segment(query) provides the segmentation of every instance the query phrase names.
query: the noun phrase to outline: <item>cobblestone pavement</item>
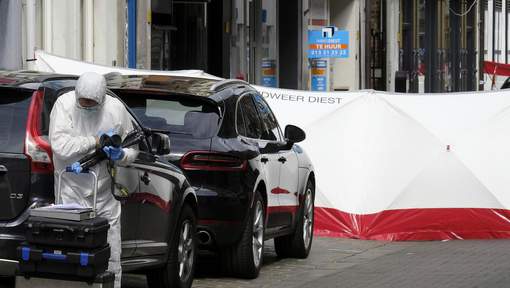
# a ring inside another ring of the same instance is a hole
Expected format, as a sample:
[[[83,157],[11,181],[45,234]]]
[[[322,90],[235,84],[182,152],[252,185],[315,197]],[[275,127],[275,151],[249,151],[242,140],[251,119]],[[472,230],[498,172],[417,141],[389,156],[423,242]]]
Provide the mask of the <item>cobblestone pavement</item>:
[[[244,280],[226,277],[219,272],[219,266],[214,256],[202,257],[193,287],[198,288],[223,288],[280,287],[284,288],[297,287],[301,288],[344,287],[354,288],[363,287],[410,287],[415,288],[428,287],[510,287],[510,240],[469,241],[419,242],[389,242],[323,238],[316,238],[309,258],[304,260],[296,259],[277,259],[272,242],[267,240],[264,257],[265,263],[258,279],[252,280]],[[123,288],[147,288],[145,276],[126,274],[123,278]]]

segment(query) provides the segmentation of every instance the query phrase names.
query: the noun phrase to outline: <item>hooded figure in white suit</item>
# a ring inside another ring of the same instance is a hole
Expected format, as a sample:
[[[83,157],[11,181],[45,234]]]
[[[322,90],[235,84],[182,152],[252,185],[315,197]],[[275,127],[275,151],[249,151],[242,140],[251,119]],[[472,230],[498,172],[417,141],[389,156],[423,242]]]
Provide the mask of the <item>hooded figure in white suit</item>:
[[[106,82],[104,77],[99,74],[90,72],[82,75],[78,80],[74,91],[68,92],[58,98],[51,112],[49,136],[53,154],[53,161],[56,172],[71,166],[74,172],[79,173],[81,169],[77,161],[86,155],[95,151],[99,143],[99,139],[102,134],[118,134],[124,139],[133,128],[129,113],[119,100],[106,94]],[[121,205],[111,194],[111,178],[107,170],[107,161],[103,161],[91,169],[98,174],[97,215],[109,220],[108,242],[111,248],[111,254],[108,270],[115,273],[115,287],[120,288],[121,280],[121,266],[120,262],[121,248],[121,234],[120,225]],[[89,175],[77,175],[66,173],[62,176],[61,199],[63,204],[75,203],[88,207],[93,207],[93,191],[92,182]],[[131,148],[119,148],[109,147],[104,149],[109,158],[115,161],[115,165],[126,165],[132,163],[138,155],[138,150]]]

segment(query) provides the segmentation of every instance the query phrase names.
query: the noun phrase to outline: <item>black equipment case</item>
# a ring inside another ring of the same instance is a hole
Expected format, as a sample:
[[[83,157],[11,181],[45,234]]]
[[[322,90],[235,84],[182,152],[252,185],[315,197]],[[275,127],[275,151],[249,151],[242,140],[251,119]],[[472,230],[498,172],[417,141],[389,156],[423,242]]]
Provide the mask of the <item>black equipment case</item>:
[[[95,217],[97,201],[97,186],[98,178],[95,172],[87,170],[86,174],[92,175],[94,188],[93,195],[93,218],[79,221],[67,220],[53,218],[30,216],[25,223],[26,228],[25,233],[26,239],[30,244],[43,245],[47,245],[51,247],[57,246],[79,248],[87,248],[92,249],[106,246],[107,240],[107,235],[109,227],[107,219],[99,217]],[[61,182],[63,173],[69,173],[68,169],[60,171],[58,174],[57,194],[55,198],[56,203],[61,201]]]
[[[110,246],[84,251],[76,249],[50,248],[42,248],[26,244],[18,247],[19,265],[20,273],[29,275],[32,273],[44,273],[64,275],[70,275],[88,278],[93,278],[107,270],[110,256]]]
[[[107,219],[99,217],[85,220],[77,221],[36,217],[31,216],[26,222],[26,228],[25,232],[26,240],[31,244],[80,248],[86,248],[91,249],[100,247],[104,247],[107,243],[107,235],[109,226]]]
[[[48,217],[40,217],[30,216],[26,223],[26,242],[17,248],[19,263],[19,271],[21,275],[44,274],[53,275],[52,277],[66,276],[91,279],[107,271],[110,254],[110,247],[107,242],[107,237],[109,226],[107,219],[96,216],[97,194],[97,186],[98,178],[96,172],[87,169],[86,173],[93,176],[94,187],[93,196],[93,209],[88,219],[79,221],[66,220]],[[56,203],[60,202],[62,173],[69,172],[69,168],[58,173],[58,187],[55,199]]]

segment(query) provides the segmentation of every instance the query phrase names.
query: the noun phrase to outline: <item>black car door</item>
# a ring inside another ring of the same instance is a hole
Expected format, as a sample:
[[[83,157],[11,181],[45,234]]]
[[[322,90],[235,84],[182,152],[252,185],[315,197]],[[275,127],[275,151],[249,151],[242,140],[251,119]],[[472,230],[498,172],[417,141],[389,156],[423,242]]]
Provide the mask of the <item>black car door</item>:
[[[140,190],[135,199],[140,206],[140,216],[137,222],[137,248],[136,255],[141,256],[163,254],[167,251],[167,240],[169,235],[171,206],[173,198],[174,192],[178,187],[179,182],[168,175],[167,167],[158,167],[157,163],[148,161],[147,159],[139,159],[134,164],[140,172]]]
[[[239,102],[244,120],[246,132],[250,141],[256,145],[260,153],[259,157],[256,160],[259,164],[260,169],[266,183],[268,203],[267,204],[267,227],[271,228],[285,225],[285,220],[282,216],[280,209],[279,194],[280,162],[278,162],[278,144],[279,138],[267,133],[267,130],[256,105],[252,92],[241,96]]]
[[[298,177],[294,173],[290,173],[289,169],[281,169],[294,166],[297,174],[297,157],[291,153],[287,147],[278,124],[270,108],[261,96],[256,92],[253,97],[261,123],[262,129],[261,141],[265,141],[265,146],[264,152],[271,154],[271,158],[274,163],[268,173],[278,176],[276,187],[271,190],[271,194],[278,198],[278,206],[269,209],[269,217],[274,218],[273,220],[277,226],[288,226],[292,224],[293,216],[296,210],[297,194],[297,181]],[[292,181],[295,181],[296,187],[291,187]]]

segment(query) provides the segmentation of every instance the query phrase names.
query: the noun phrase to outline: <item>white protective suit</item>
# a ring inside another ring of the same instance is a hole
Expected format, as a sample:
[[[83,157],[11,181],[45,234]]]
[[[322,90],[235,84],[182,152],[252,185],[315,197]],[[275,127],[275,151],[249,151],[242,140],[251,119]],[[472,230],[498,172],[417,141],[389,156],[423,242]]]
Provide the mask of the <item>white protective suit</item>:
[[[75,90],[60,96],[55,103],[51,112],[49,136],[52,149],[55,171],[60,171],[96,149],[96,139],[102,132],[113,131],[120,135],[123,139],[133,128],[129,113],[121,102],[117,99],[105,94],[105,80],[103,76],[95,73],[85,73],[79,78]],[[108,242],[111,248],[111,254],[108,270],[115,273],[115,287],[120,288],[121,276],[121,266],[120,262],[121,250],[121,234],[120,225],[121,207],[120,202],[116,200],[111,193],[111,179],[107,169],[107,160],[91,168],[98,174],[97,214],[109,220],[110,228],[108,232]],[[62,203],[77,203],[85,206],[92,207],[93,201],[93,190],[91,176],[87,174],[78,175],[70,173],[65,173],[62,178],[62,185],[61,190]],[[135,160],[138,154],[138,150],[131,148],[124,148],[124,157],[115,164],[120,165],[127,165]],[[99,105],[89,108],[81,107],[78,101],[79,98],[87,98],[96,101]]]

